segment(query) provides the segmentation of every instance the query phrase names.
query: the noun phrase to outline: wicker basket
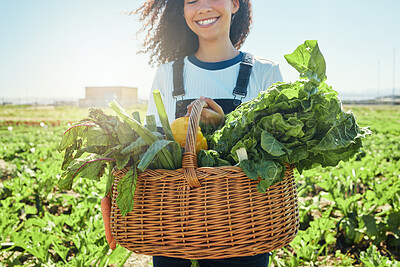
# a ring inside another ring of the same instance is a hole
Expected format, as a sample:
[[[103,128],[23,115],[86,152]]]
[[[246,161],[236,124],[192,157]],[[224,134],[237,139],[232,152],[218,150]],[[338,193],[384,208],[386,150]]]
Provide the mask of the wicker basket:
[[[173,170],[160,169],[156,170],[148,170],[139,174],[134,197],[134,209],[123,218],[116,203],[118,181],[126,174],[127,168],[114,172],[115,180],[113,187],[111,218],[111,229],[116,242],[129,250],[140,254],[175,257],[190,259],[217,259],[231,257],[250,256],[272,251],[290,243],[297,234],[299,226],[299,216],[296,187],[293,176],[293,167],[288,166],[284,180],[268,188],[266,194],[262,194],[257,191],[257,181],[249,179],[239,167],[230,166],[218,167],[197,167],[196,156],[193,152],[200,114],[205,102],[198,99],[192,110],[189,124],[188,135],[181,169]]]

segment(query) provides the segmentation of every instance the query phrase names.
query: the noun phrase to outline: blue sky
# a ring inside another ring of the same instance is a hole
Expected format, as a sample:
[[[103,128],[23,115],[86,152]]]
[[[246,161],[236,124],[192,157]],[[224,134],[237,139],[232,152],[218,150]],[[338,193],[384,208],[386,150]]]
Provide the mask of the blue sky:
[[[136,17],[125,14],[138,7],[143,1],[123,0],[0,0],[0,98],[28,97],[33,98],[84,98],[84,86],[131,86],[139,88],[139,97],[147,100],[156,68],[148,65],[148,55],[137,54],[144,35],[135,36],[140,26]],[[355,0],[287,0],[277,1],[253,0],[254,22],[251,32],[242,50],[279,62],[285,81],[296,81],[297,72],[287,64],[283,56],[291,52],[307,39],[317,39],[327,62],[327,82],[344,98],[391,94],[394,80],[397,94],[400,94],[400,17],[397,13],[400,9],[400,0],[363,1]],[[395,76],[392,70],[395,61]]]

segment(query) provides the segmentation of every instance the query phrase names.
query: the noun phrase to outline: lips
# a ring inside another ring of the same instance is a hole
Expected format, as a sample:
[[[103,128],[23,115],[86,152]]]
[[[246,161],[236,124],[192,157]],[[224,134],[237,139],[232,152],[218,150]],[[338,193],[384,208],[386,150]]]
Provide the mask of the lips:
[[[209,26],[215,23],[219,18],[220,17],[216,17],[214,18],[210,18],[196,21],[197,24],[201,26]]]

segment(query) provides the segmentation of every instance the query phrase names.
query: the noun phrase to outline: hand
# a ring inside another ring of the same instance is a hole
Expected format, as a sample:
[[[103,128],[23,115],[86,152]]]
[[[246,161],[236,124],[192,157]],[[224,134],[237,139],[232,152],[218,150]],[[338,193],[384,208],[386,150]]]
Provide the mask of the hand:
[[[224,121],[224,117],[225,115],[221,106],[218,105],[213,99],[201,96],[200,99],[203,99],[207,104],[203,109],[201,114],[200,119],[203,123],[210,125],[217,126],[221,125]],[[193,101],[192,103],[188,105],[187,110],[188,110],[185,116],[189,116],[191,111],[193,107]]]

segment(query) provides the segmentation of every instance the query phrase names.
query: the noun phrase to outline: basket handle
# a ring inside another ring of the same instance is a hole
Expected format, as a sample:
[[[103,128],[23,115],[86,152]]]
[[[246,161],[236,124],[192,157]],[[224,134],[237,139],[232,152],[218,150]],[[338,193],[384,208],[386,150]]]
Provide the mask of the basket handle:
[[[196,173],[195,170],[198,166],[197,161],[196,149],[197,135],[201,113],[203,108],[207,103],[202,99],[198,99],[193,102],[193,107],[190,114],[189,119],[188,132],[187,132],[185,148],[185,153],[183,154],[182,165],[184,171],[184,175],[190,187],[192,188],[201,186]]]

